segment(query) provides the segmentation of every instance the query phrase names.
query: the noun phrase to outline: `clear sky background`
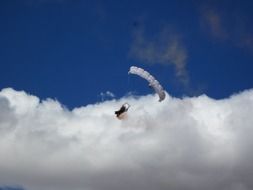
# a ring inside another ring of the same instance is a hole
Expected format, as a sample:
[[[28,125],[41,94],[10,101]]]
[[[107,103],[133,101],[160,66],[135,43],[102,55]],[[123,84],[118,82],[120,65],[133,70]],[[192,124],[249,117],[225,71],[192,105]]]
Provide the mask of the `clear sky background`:
[[[252,1],[160,1],[108,1],[54,0],[30,0],[20,1],[10,0],[0,2],[0,21],[1,25],[0,36],[0,88],[11,87],[17,90],[24,90],[43,99],[50,97],[58,100],[68,107],[71,108],[101,101],[100,94],[109,91],[115,94],[116,98],[122,97],[131,91],[138,95],[150,93],[150,89],[136,78],[127,76],[128,69],[132,65],[140,66],[151,72],[171,95],[177,97],[198,95],[204,93],[216,99],[223,98],[253,86],[252,68],[253,54],[253,41],[252,14],[253,5]]]

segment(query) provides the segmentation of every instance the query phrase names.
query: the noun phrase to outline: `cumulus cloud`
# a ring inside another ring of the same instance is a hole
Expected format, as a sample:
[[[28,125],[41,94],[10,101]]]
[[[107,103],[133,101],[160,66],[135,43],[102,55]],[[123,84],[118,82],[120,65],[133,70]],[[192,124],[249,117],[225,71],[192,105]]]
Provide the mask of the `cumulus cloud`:
[[[188,76],[186,68],[187,58],[187,51],[185,47],[179,34],[165,27],[162,31],[154,36],[154,38],[150,38],[146,37],[143,29],[139,29],[134,32],[134,38],[132,46],[130,51],[130,55],[136,58],[145,63],[151,64],[155,64],[172,65],[175,67],[176,75],[180,78],[182,82],[187,83],[188,81]]]
[[[249,190],[253,188],[252,175],[253,167],[252,162],[253,158],[252,147],[253,120],[252,116],[253,106],[253,90],[248,90],[221,100],[215,100],[205,95],[194,97],[186,97],[182,99],[174,98],[168,95],[163,102],[159,103],[156,96],[150,95],[137,98],[130,97],[93,104],[71,110],[66,109],[58,102],[52,99],[42,100],[23,91],[16,91],[8,87],[0,92],[0,185],[18,185],[27,190],[119,190],[139,189],[152,190],[166,190],[170,189],[179,190],[187,189],[192,190],[212,189],[227,190]],[[131,104],[126,120],[118,120],[114,115],[114,111],[125,102]]]
[[[103,102],[106,98],[115,98],[115,96],[112,92],[108,91],[104,92],[102,92],[101,91],[100,96]]]

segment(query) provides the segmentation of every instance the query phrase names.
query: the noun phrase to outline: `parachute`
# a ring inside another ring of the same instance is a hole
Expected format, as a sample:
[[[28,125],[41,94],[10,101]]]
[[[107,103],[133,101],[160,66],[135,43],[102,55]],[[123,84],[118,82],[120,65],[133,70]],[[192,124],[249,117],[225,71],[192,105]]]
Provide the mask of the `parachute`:
[[[162,86],[160,84],[150,73],[141,68],[139,68],[135,66],[131,66],[129,71],[128,74],[135,74],[145,79],[149,82],[149,86],[152,87],[159,96],[159,102],[163,101],[165,98],[165,93]]]

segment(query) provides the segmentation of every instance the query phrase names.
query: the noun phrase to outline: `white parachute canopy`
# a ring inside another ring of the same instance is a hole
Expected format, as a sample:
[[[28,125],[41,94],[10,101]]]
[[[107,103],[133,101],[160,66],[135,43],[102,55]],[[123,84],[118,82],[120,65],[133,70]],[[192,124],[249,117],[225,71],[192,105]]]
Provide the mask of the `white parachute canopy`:
[[[159,96],[159,102],[160,102],[165,99],[165,93],[162,86],[160,84],[150,73],[141,68],[139,68],[135,66],[131,66],[129,72],[127,73],[131,74],[135,74],[145,79],[149,82],[149,86],[151,86]]]

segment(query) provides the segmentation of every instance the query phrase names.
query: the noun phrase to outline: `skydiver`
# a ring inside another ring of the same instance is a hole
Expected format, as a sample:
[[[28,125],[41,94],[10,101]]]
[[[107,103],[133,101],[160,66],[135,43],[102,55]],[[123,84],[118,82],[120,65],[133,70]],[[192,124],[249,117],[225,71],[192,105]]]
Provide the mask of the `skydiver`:
[[[124,103],[118,111],[115,111],[115,113],[118,119],[123,113],[127,112],[130,106],[128,103],[125,103],[125,105]]]

